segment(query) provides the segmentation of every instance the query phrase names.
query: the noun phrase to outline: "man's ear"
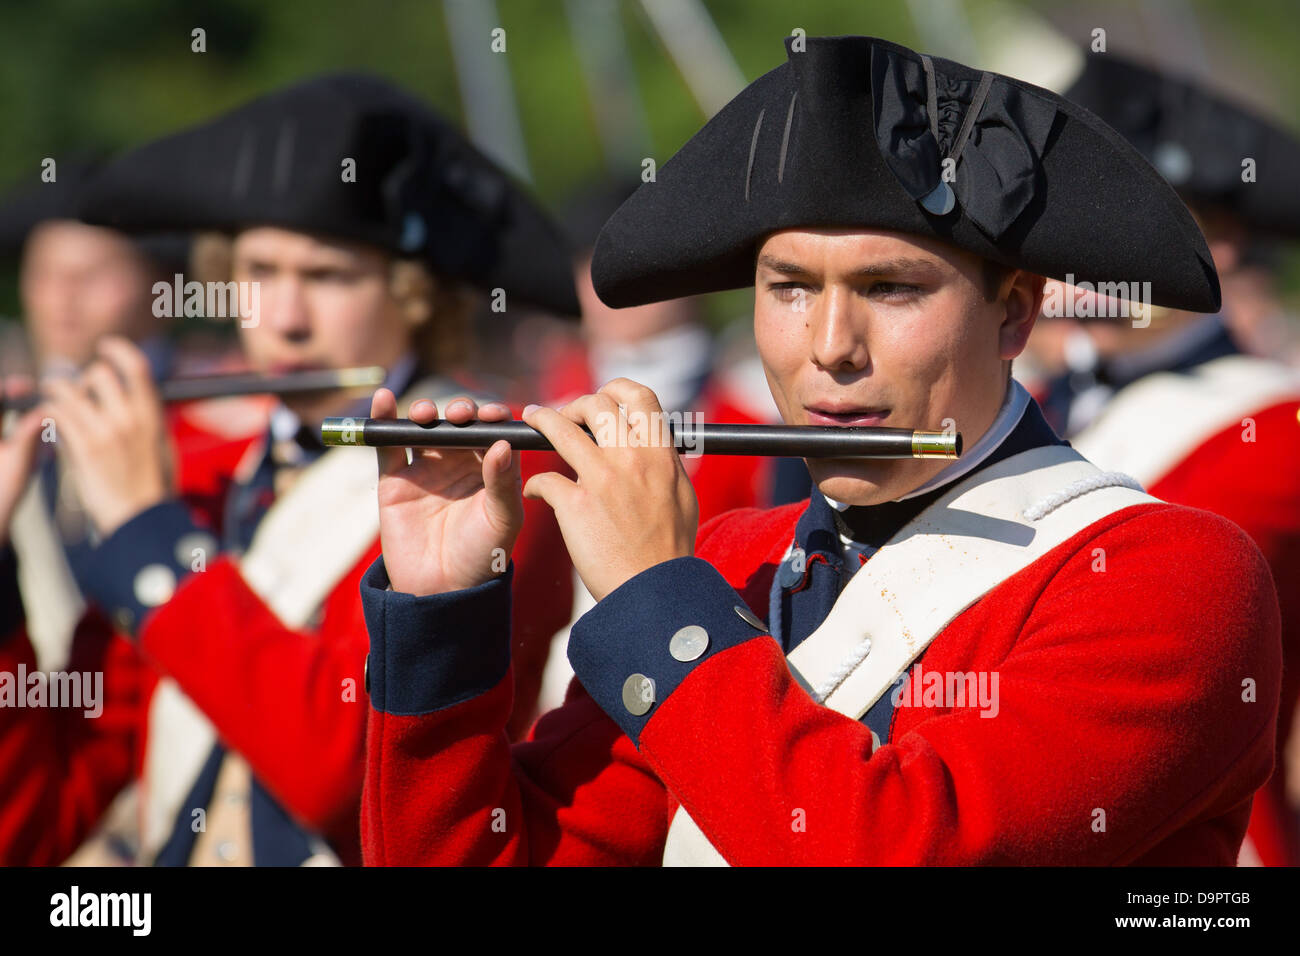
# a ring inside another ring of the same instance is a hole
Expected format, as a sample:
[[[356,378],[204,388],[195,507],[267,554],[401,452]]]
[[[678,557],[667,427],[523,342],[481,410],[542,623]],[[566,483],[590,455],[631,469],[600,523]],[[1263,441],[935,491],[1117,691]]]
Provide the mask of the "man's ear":
[[[1222,276],[1232,273],[1239,265],[1250,234],[1240,218],[1221,206],[1196,204],[1190,208],[1197,223],[1200,227],[1209,249],[1217,272]]]
[[[421,264],[412,261],[398,260],[390,265],[389,286],[390,293],[397,302],[400,314],[408,327],[413,330],[425,325],[432,317],[434,296],[438,289],[438,280]]]
[[[1005,293],[996,300],[1004,312],[999,330],[999,356],[1005,360],[1015,359],[1023,350],[1042,307],[1045,285],[1044,277],[1021,270],[1016,270],[1006,279]]]

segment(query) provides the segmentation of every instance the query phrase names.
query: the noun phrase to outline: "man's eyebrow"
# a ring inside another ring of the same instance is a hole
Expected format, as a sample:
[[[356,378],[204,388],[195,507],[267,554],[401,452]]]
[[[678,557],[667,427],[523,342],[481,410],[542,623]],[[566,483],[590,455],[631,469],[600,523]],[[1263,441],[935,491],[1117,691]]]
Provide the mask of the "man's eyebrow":
[[[868,276],[891,275],[912,270],[922,270],[931,273],[935,268],[935,264],[932,260],[921,258],[898,257],[872,263],[853,270],[852,276]],[[757,259],[758,266],[789,275],[814,275],[812,271],[799,264],[764,254]]]
[[[864,266],[853,271],[852,275],[863,276],[889,275],[914,270],[929,272],[935,271],[935,264],[931,259],[919,258],[898,257],[893,259],[884,260]]]
[[[757,260],[757,265],[780,273],[795,275],[812,275],[811,271],[795,263],[777,258],[763,253]]]

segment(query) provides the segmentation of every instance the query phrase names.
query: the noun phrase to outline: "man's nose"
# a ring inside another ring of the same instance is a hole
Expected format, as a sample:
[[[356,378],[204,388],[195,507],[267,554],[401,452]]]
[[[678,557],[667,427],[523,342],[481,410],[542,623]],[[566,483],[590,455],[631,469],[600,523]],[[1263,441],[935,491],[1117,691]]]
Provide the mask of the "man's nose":
[[[261,318],[273,332],[283,337],[298,340],[309,337],[311,329],[309,305],[303,283],[295,278],[284,278],[271,283],[262,283],[260,290],[260,302]]]
[[[866,317],[851,290],[830,286],[813,308],[810,325],[812,333],[812,359],[818,366],[831,372],[858,371],[867,367],[870,360],[866,342]]]
[[[85,283],[75,277],[59,276],[45,279],[33,295],[33,300],[38,303],[41,310],[47,317],[60,321],[74,320],[82,313],[86,298]]]

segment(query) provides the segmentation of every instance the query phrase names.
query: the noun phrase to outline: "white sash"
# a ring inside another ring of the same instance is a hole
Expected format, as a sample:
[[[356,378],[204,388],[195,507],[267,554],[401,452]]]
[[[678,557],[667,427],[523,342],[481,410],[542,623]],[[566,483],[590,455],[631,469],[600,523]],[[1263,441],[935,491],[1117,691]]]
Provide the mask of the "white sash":
[[[240,576],[287,628],[303,629],[341,579],[359,562],[378,535],[377,468],[374,450],[339,448],[329,450],[305,470],[289,491],[277,499],[259,524],[249,548],[240,561]],[[216,729],[171,677],[163,677],[151,699],[144,776],[146,798],[142,851],[151,860],[170,835],[182,805],[216,742]]]
[[[71,571],[60,535],[44,499],[43,489],[38,475],[30,481],[12,517],[11,538],[18,561],[18,583],[24,609],[27,635],[32,645],[38,669],[45,671],[61,670],[67,665],[76,628],[86,609],[86,603]]]
[[[24,609],[25,629],[33,648],[37,669],[44,671],[61,670],[67,664],[74,632],[85,610],[86,604],[68,564],[61,537],[45,504],[38,472],[30,481],[11,518],[10,539],[18,560],[18,583]],[[19,417],[17,412],[11,411],[5,414],[0,434],[7,434]],[[57,473],[63,475],[61,464]]]
[[[240,565],[241,577],[288,628],[303,629],[346,574],[355,567],[378,536],[377,463],[374,449],[332,448],[305,469],[291,488],[277,499],[260,522]],[[170,835],[181,809],[217,739],[215,728],[173,679],[162,677],[150,702],[148,735],[144,769],[142,860],[151,863]],[[444,380],[428,380],[418,383],[404,399],[403,406],[418,396],[443,404],[442,390],[452,386]],[[322,844],[307,864],[318,866],[327,850]],[[463,388],[444,396],[468,394]]]
[[[1095,522],[1119,510],[1157,500],[1139,490],[1129,476],[1101,471],[1069,447],[1052,446],[1029,450],[981,470],[958,484],[901,529],[854,574],[822,624],[789,655],[788,662],[796,679],[826,706],[858,721],[948,624],[992,589]],[[728,865],[684,809],[679,807],[668,830],[663,865]]]
[[[1229,356],[1207,362],[1185,373],[1154,373],[1119,391],[1093,423],[1070,441],[1086,457],[1103,467],[1121,469],[1149,488],[1210,437],[1285,398],[1300,396],[1300,378],[1294,370],[1275,362],[1249,356]]]

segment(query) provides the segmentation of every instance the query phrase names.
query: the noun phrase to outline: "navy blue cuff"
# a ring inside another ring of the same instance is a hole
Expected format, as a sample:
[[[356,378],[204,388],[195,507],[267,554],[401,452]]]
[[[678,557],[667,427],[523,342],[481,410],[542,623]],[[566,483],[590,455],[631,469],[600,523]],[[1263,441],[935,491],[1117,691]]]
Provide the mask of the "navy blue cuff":
[[[463,590],[421,597],[387,590],[389,582],[382,554],[364,575],[360,590],[370,642],[366,680],[373,708],[383,713],[414,716],[434,712],[479,696],[499,684],[508,672],[510,659],[511,585],[514,566],[512,561],[504,573],[480,585]]]
[[[123,632],[133,636],[138,633],[149,613],[170,599],[182,580],[195,571],[202,570],[217,556],[218,544],[213,535],[196,525],[185,506],[177,501],[166,501],[147,509],[129,520],[98,546],[79,581],[86,594],[97,603]]]
[[[742,598],[709,563],[693,556],[662,562],[630,579],[595,605],[572,626],[567,652],[575,673],[590,695],[638,746],[640,734],[665,700],[696,667],[719,652],[766,634]]]
[[[25,620],[25,615],[18,583],[16,554],[10,544],[0,545],[0,644],[15,633]]]

